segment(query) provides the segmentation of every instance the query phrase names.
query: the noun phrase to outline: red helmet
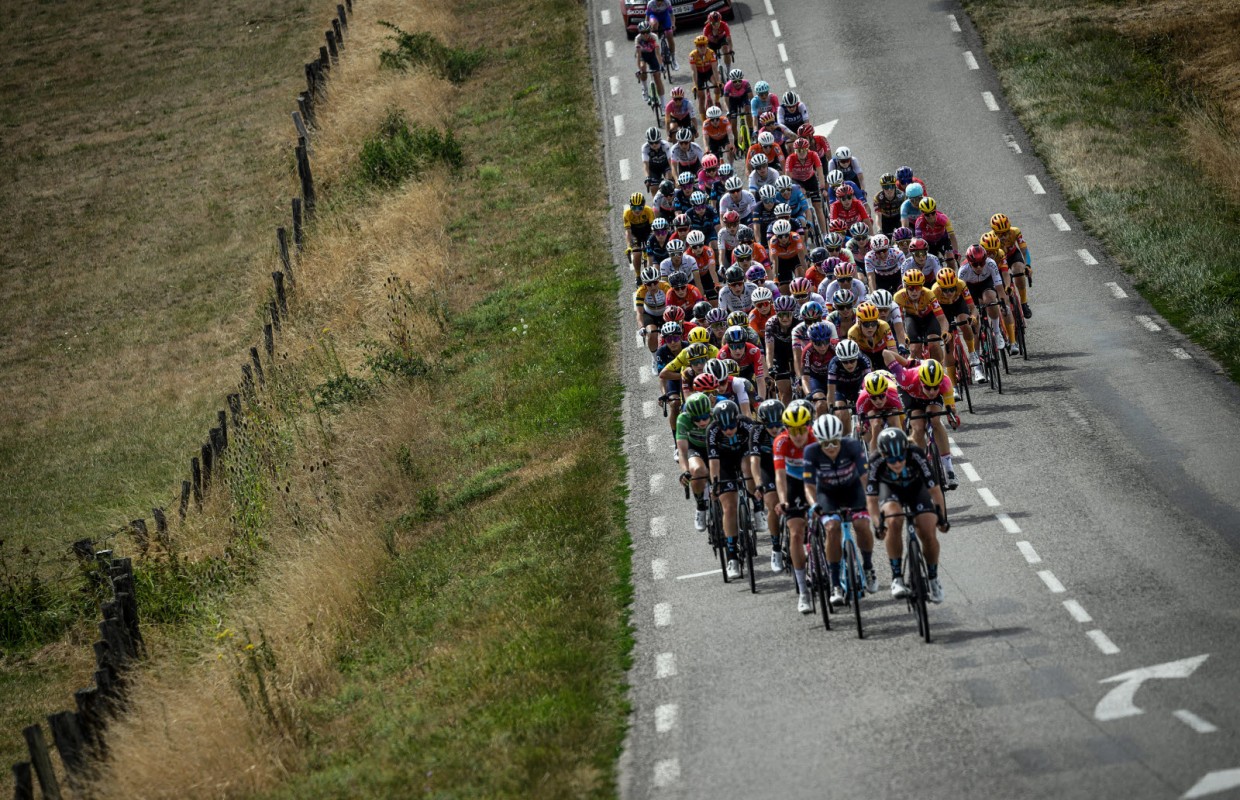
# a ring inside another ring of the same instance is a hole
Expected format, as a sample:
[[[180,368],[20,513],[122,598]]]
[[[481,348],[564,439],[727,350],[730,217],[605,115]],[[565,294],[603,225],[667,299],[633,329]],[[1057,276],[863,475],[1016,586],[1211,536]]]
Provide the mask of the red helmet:
[[[812,139],[815,133],[815,128],[811,123],[805,122],[797,130],[797,136],[807,139]]]
[[[928,251],[928,242],[922,238],[915,238],[910,241],[909,246],[909,251]]]
[[[666,322],[682,322],[685,318],[685,312],[682,306],[674,305],[670,305],[665,307],[663,314],[663,320]]]
[[[808,139],[803,137],[799,137],[793,142],[793,146],[795,150],[803,150],[808,149],[809,145]]]
[[[713,11],[708,15],[707,22],[713,25],[718,25],[722,20],[721,14],[717,11]]]
[[[987,258],[987,254],[984,248],[978,244],[974,244],[967,249],[965,253],[966,259],[972,264],[976,266],[980,266],[984,264]]]
[[[829,222],[829,232],[838,232],[842,233],[846,232],[848,226],[846,222],[839,218],[832,218]]]
[[[853,187],[846,183],[837,188],[835,192],[836,196],[840,198],[844,198],[846,197],[851,198],[855,195]]]
[[[700,392],[717,391],[719,387],[719,381],[712,375],[708,373],[703,373],[694,377],[693,386],[694,390]]]
[[[769,112],[764,112],[759,116],[758,121],[761,126],[764,126],[772,124],[777,120],[773,113],[768,111]]]
[[[704,169],[708,170],[719,166],[719,158],[713,154],[708,154],[701,159],[701,164]]]
[[[685,95],[684,88],[677,86],[672,88],[671,93],[671,97],[674,99],[683,99]]]
[[[726,211],[721,220],[726,224],[732,224],[740,222],[740,215],[735,209]]]

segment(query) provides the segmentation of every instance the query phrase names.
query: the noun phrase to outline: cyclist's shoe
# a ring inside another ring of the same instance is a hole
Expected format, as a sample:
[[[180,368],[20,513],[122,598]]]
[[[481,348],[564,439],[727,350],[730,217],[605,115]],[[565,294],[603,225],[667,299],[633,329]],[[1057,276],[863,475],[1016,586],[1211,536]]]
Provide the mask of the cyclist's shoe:
[[[1022,303],[1021,305],[1023,314],[1026,320],[1032,318],[1032,312],[1030,307],[1028,303]]]
[[[972,379],[974,383],[987,383],[988,378],[984,370],[981,369],[980,365],[975,364],[972,368]]]
[[[699,531],[705,531],[707,526],[708,510],[706,509],[697,509],[695,513],[695,528]]]
[[[765,510],[760,510],[754,513],[754,523],[756,531],[767,531],[767,515]]]
[[[1019,344],[1015,342],[1012,342],[1009,349],[1009,355],[1014,356],[1019,356],[1021,353]]]
[[[891,592],[893,599],[904,599],[910,596],[911,592],[901,577],[896,577],[892,579],[891,588]]]
[[[809,589],[807,588],[799,594],[798,603],[798,611],[802,614],[808,614],[813,612],[813,606],[812,595]]]
[[[995,332],[994,338],[994,342],[997,349],[1001,350],[1007,346],[1006,340],[1004,336],[1001,332]]]
[[[832,587],[831,594],[829,600],[831,606],[836,607],[842,606],[845,600],[845,596],[841,586],[836,585]]]
[[[933,578],[928,581],[928,600],[933,603],[938,604],[944,601],[944,592],[940,578]]]
[[[778,550],[773,550],[771,557],[771,571],[775,573],[779,573],[783,571],[784,566],[783,562],[782,553]]]
[[[871,568],[865,570],[864,578],[865,580],[865,591],[869,594],[876,594],[879,590],[879,585],[875,569]]]
[[[959,484],[954,471],[947,471],[947,481],[946,490],[955,490]]]
[[[731,580],[739,579],[741,575],[739,567],[739,562],[734,558],[728,560],[726,570],[727,577]]]

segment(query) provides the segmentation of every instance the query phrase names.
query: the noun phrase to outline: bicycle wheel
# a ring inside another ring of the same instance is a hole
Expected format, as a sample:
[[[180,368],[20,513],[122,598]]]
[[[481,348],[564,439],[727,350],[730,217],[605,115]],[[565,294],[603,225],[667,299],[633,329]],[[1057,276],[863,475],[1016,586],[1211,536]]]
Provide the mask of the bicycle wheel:
[[[816,524],[810,533],[811,539],[810,557],[811,563],[811,568],[808,574],[812,574],[813,590],[820,608],[825,629],[830,631],[830,610],[828,589],[830,582],[820,524]]]
[[[751,592],[756,594],[756,577],[754,567],[754,555],[755,545],[753,537],[753,516],[749,504],[749,498],[738,492],[738,547],[743,549],[743,567],[748,573]]]
[[[908,537],[907,570],[909,576],[911,593],[909,600],[910,608],[917,617],[919,633],[927,644],[932,642],[928,619],[927,597],[928,589],[928,577],[920,544],[912,524],[910,521]]]
[[[1022,360],[1028,360],[1029,356],[1026,336],[1027,332],[1027,325],[1022,312],[1020,317],[1020,321],[1017,326],[1016,332],[1017,336],[1017,342],[1020,347]]]
[[[795,575],[795,571],[792,567],[790,554],[791,550],[790,545],[790,533],[787,524],[787,516],[782,514],[780,518],[779,535],[779,548],[784,557],[786,567],[785,572],[790,578],[792,587],[795,591],[797,587]]]
[[[721,572],[724,582],[728,584],[727,567],[727,557],[726,540],[723,534],[721,507],[716,498],[712,498],[710,506],[710,528],[713,546],[720,562]]]
[[[860,600],[862,596],[864,584],[861,575],[859,555],[855,543],[850,536],[844,540],[844,556],[845,578],[847,585],[847,602],[852,604],[859,638],[864,638],[864,634],[860,608]]]

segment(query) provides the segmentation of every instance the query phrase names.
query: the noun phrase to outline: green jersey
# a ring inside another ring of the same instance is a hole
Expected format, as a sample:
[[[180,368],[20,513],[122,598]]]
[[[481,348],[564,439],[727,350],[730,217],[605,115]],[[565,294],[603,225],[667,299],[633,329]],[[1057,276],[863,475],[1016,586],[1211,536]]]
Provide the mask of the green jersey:
[[[687,440],[691,448],[705,454],[707,446],[707,433],[709,428],[699,428],[688,413],[682,412],[677,416],[675,437],[677,441]]]

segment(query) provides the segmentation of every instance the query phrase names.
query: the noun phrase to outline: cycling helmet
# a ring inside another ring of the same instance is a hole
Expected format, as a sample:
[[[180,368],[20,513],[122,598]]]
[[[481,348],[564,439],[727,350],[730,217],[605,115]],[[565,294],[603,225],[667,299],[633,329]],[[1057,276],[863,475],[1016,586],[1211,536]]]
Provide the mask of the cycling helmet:
[[[803,277],[797,277],[792,280],[789,285],[790,293],[795,297],[806,297],[811,293],[813,286],[809,280]]]
[[[719,165],[718,174],[721,179],[726,179],[733,175],[734,169],[730,163],[725,162]]]
[[[739,244],[733,251],[734,260],[745,260],[752,259],[753,255],[753,251],[752,247],[746,244]]]
[[[796,313],[798,304],[794,297],[786,295],[782,295],[774,300],[774,309],[777,314]]]
[[[694,40],[694,46],[703,46],[708,44],[709,42],[708,38],[704,35],[698,35]]]
[[[925,214],[933,214],[937,207],[937,203],[932,197],[926,196],[921,199],[917,206],[920,211]]]
[[[692,310],[694,318],[698,320],[704,320],[705,316],[709,313],[712,307],[709,301],[702,300],[695,304]]]
[[[750,158],[750,165],[752,169],[757,169],[767,164],[768,160],[766,155],[762,153],[758,153]]]
[[[764,147],[769,147],[773,145],[775,141],[773,133],[766,131],[762,131],[758,136],[758,144]]]
[[[729,80],[736,81],[740,81],[744,79],[744,74],[742,70],[738,69],[732,69],[728,74]]]
[[[722,215],[721,221],[725,224],[738,224],[740,220],[740,214],[734,209],[730,209]]]
[[[930,359],[921,363],[918,369],[918,375],[921,382],[924,386],[931,387],[939,386],[943,380],[945,374],[943,366],[936,360]]]
[[[998,235],[993,232],[987,232],[980,237],[980,245],[987,250],[992,251],[999,251],[1002,247],[1002,242]]]
[[[847,224],[842,218],[833,218],[829,220],[828,228],[830,233],[839,233],[841,236],[841,243],[843,240],[843,233],[846,232]]]
[[[641,269],[640,277],[643,284],[656,283],[660,281],[660,271],[658,267],[653,265],[649,265]]]
[[[688,215],[683,213],[677,213],[673,219],[673,226],[678,229],[686,229],[692,227]]]
[[[797,130],[797,135],[808,140],[812,138],[815,134],[815,128],[811,123],[807,122],[801,125]]]
[[[896,173],[896,179],[902,184],[908,184],[914,179],[913,170],[908,166],[900,166]]]
[[[878,450],[885,458],[903,460],[906,456],[908,448],[908,436],[901,428],[895,427],[883,428],[877,439]]]
[[[812,342],[820,344],[830,342],[833,332],[831,327],[827,322],[819,321],[810,325],[807,330],[807,334]]]
[[[845,338],[839,342],[836,348],[835,354],[837,358],[842,361],[855,361],[860,357],[861,353],[859,345],[851,339]]]
[[[744,327],[734,324],[725,331],[724,337],[724,341],[730,345],[741,344],[745,342],[748,338]]]
[[[919,237],[911,240],[909,244],[909,248],[910,252],[917,252],[919,251],[924,252],[928,251],[929,247],[928,242],[924,239]]]
[[[829,274],[834,275],[835,268],[842,263],[844,263],[842,259],[834,256],[831,256],[824,261],[821,267],[825,274]]]
[[[878,289],[869,295],[868,299],[877,309],[884,310],[890,309],[893,304],[894,300],[891,292],[884,289]]]
[[[829,250],[834,249],[839,249],[843,248],[845,241],[844,237],[837,232],[830,232],[824,239],[824,247]]]
[[[768,288],[764,286],[760,286],[752,293],[752,301],[756,304],[765,302],[769,302],[773,300],[773,292]]]
[[[709,119],[718,119],[723,117],[723,110],[717,106],[710,106],[706,112],[706,117]]]
[[[705,366],[704,374],[708,375],[720,383],[727,379],[728,373],[726,365],[720,360],[716,358],[708,361]]]
[[[790,218],[792,213],[790,204],[784,203],[780,203],[775,206],[774,213],[777,218]]]
[[[686,315],[684,308],[677,305],[671,305],[664,308],[663,319],[666,322],[681,322],[685,319]],[[683,273],[673,273],[682,275]]]
[[[745,245],[753,243],[755,239],[755,235],[751,227],[747,226],[742,226],[736,234],[738,241]],[[750,254],[752,257],[752,247],[750,250]]]
[[[677,175],[676,181],[678,185],[683,186],[691,185],[695,181],[696,177],[691,171],[683,171]]]
[[[856,316],[859,322],[877,322],[881,318],[877,307],[870,302],[864,302],[857,306],[855,310]]]
[[[818,264],[820,265],[828,259],[828,251],[823,247],[816,247],[811,250],[809,254],[809,259],[812,264]]]
[[[765,81],[758,81],[754,86],[754,90],[756,94],[761,95],[769,94],[771,89],[769,83]]]
[[[646,198],[642,192],[635,192],[630,197],[629,204],[634,208],[640,208],[645,206]]]
[[[905,187],[905,194],[907,199],[915,201],[916,200],[924,195],[924,188],[919,184],[913,183]]]
[[[852,155],[850,149],[844,145],[835,150],[834,155],[835,160],[840,161],[846,161],[851,159]]]
[[[763,283],[766,279],[767,275],[765,268],[760,264],[755,264],[746,271],[746,279],[752,282],[759,284]]]
[[[801,316],[804,321],[811,324],[821,319],[825,313],[824,307],[818,301],[808,301],[801,309]],[[795,304],[795,298],[791,298]]]
[[[747,329],[748,325],[748,317],[747,313],[741,310],[736,310],[729,313],[727,319],[728,326],[739,326],[743,329]],[[744,332],[748,335],[748,329]]]
[[[729,358],[721,359],[727,370],[729,376],[734,377],[738,376],[740,372],[740,368],[739,364],[736,360]]]
[[[856,298],[853,292],[848,289],[839,289],[831,300],[831,304],[837,309],[851,309],[856,303]]]
[[[781,191],[793,189],[794,185],[792,178],[786,175],[782,175],[776,179],[775,184],[776,188]]]
[[[997,213],[991,217],[990,224],[993,231],[997,233],[1005,233],[1011,229],[1011,224],[1010,220],[1005,214]]]
[[[872,250],[879,250],[888,249],[890,246],[890,240],[886,235],[879,233],[870,238],[870,245]]]
[[[779,427],[782,423],[782,417],[785,411],[784,404],[777,399],[769,399],[762,402],[759,406],[757,412],[758,419],[767,427]]]
[[[683,143],[692,142],[695,138],[692,130],[688,128],[680,128],[676,134],[677,141]]]
[[[770,202],[774,200],[776,196],[776,191],[773,185],[769,184],[765,184],[759,190],[759,198],[766,202]],[[756,159],[760,158],[765,159],[765,156],[759,154],[754,157]]]
[[[678,270],[673,272],[666,278],[671,287],[677,290],[684,289],[688,283],[688,276],[683,272]]]
[[[691,344],[695,343],[710,344],[710,338],[708,330],[702,327],[695,327],[688,335],[688,339]]]
[[[699,191],[694,191],[690,197],[690,203],[694,206],[700,206],[706,204],[708,200],[708,197],[705,192]]]
[[[655,143],[661,141],[661,131],[656,127],[651,127],[646,130],[645,136],[648,143]]]
[[[841,170],[831,170],[824,176],[829,187],[837,187],[844,183],[844,176]]]
[[[707,20],[710,24],[714,25],[718,25],[722,20],[721,14],[717,11],[713,11],[708,15]]]
[[[672,194],[675,190],[675,183],[668,179],[663,179],[659,185],[659,193],[666,195]]]
[[[985,248],[977,244],[973,244],[965,250],[965,257],[970,264],[979,267],[983,265],[988,257]]]
[[[683,253],[686,245],[684,241],[679,239],[671,239],[666,244],[666,249],[669,254],[676,254]]]
[[[709,372],[704,372],[695,377],[693,383],[693,389],[698,392],[714,392],[719,390],[719,381],[714,375]],[[709,369],[712,363],[719,363],[713,359],[707,362],[707,368]]]
[[[907,227],[902,226],[893,231],[893,240],[897,242],[902,241],[906,241],[912,239],[914,235],[914,231]]]
[[[719,165],[719,160],[717,156],[713,154],[706,154],[701,160],[701,165],[704,170],[716,169]]]
[[[684,410],[691,418],[704,419],[710,416],[712,401],[707,395],[700,393],[693,393],[685,400]]]
[[[864,382],[864,387],[867,393],[872,396],[883,395],[890,389],[890,383],[884,375],[877,372],[875,372],[868,375]]]
[[[660,329],[660,335],[664,337],[681,336],[683,333],[683,328],[678,322],[670,321],[664,323]]]
[[[727,429],[734,428],[739,425],[741,418],[741,414],[739,406],[733,400],[725,400],[716,405],[711,412],[713,420],[722,428]]]
[[[688,357],[691,362],[704,360],[710,357],[710,346],[708,342],[691,342],[688,348]],[[690,338],[693,339],[693,332],[690,332]],[[694,330],[701,330],[699,327]]]
[[[743,187],[743,180],[738,176],[734,176],[727,179],[724,184],[725,191],[740,191]]]
[[[897,184],[896,176],[891,173],[883,173],[880,177],[880,186],[893,186]]]
[[[782,104],[787,106],[794,107],[798,105],[800,101],[799,96],[793,91],[790,90],[785,93],[781,99]]]
[[[919,269],[915,267],[908,269],[903,275],[902,280],[904,287],[923,287],[926,279],[924,273]]]
[[[945,289],[952,289],[959,286],[960,282],[954,269],[947,267],[942,267],[936,274],[936,285]]]
[[[774,113],[770,111],[767,111],[760,114],[758,118],[759,125],[764,127],[775,123],[776,117]]]
[[[832,274],[839,280],[844,281],[853,279],[856,275],[856,267],[852,262],[846,261],[840,261],[833,267]]]
[[[815,438],[821,446],[826,446],[830,443],[838,444],[843,435],[843,423],[835,414],[824,414],[814,421],[812,428]]]
[[[868,238],[870,229],[868,224],[862,221],[858,221],[850,226],[849,233],[851,237],[858,239]]]
[[[724,282],[728,284],[739,283],[744,282],[745,278],[745,274],[741,267],[734,265],[728,268],[724,274]]]
[[[785,219],[777,219],[772,226],[772,233],[776,236],[781,236],[791,234],[791,223]]]
[[[685,95],[684,90],[682,87],[677,86],[672,88],[671,93],[671,97],[674,99],[683,99]]]
[[[805,137],[798,136],[793,143],[793,148],[798,151],[808,150],[810,142]]]
[[[712,308],[705,318],[707,325],[712,326],[726,323],[726,313],[723,309],[717,308]]]
[[[809,403],[803,399],[798,399],[792,401],[784,411],[782,415],[782,421],[784,425],[790,428],[803,428],[811,423],[814,415],[813,410]]]
[[[648,21],[643,21],[638,24],[637,29],[638,33],[648,33],[650,30],[650,25]]]
[[[844,183],[836,189],[836,196],[839,198],[850,198],[856,196],[853,188],[849,183]]]

